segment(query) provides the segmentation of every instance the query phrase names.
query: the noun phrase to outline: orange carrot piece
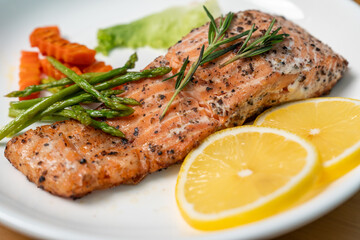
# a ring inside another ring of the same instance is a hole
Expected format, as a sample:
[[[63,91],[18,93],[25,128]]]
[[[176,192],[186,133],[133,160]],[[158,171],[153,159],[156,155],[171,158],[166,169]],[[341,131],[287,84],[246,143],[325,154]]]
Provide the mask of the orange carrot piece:
[[[40,68],[40,63],[39,59],[38,54],[37,52],[23,51],[21,53],[20,65],[19,76],[19,86],[20,90],[22,90],[31,85],[36,85],[40,84],[41,80],[40,77],[41,73]],[[39,95],[39,93],[34,93],[26,97],[20,97],[19,100],[23,100],[37,98]]]
[[[76,43],[72,43],[62,38],[61,37],[57,27],[45,27],[41,28],[38,28],[33,31],[30,36],[30,40],[31,46],[35,46],[39,48],[40,52],[44,55],[55,57],[58,60],[74,65],[89,65],[95,62],[95,57],[96,51],[88,48],[86,46]]]
[[[91,65],[87,67],[82,70],[84,72],[82,73],[95,72],[107,72],[113,69],[112,66],[108,65],[105,65],[105,63],[101,61],[100,62],[96,62]]]
[[[52,77],[58,80],[62,78],[67,77],[65,75],[51,65],[51,63],[46,59],[41,59],[40,61],[42,72],[48,76]],[[82,72],[77,66],[73,66],[65,63],[64,65],[68,67],[78,74],[82,74]]]
[[[32,47],[38,46],[40,38],[41,39],[42,39],[54,36],[60,36],[60,32],[57,26],[50,26],[48,27],[43,27],[37,28],[31,33],[30,38],[30,43]]]

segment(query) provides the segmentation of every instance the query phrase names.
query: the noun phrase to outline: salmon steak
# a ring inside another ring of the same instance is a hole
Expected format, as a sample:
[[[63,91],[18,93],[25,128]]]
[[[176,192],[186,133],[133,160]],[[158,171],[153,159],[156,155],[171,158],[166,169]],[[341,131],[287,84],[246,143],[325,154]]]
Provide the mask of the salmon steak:
[[[237,52],[230,52],[198,68],[190,83],[182,90],[171,105],[163,120],[158,119],[174,92],[175,80],[161,81],[178,72],[187,56],[191,63],[195,62],[203,45],[207,46],[209,23],[193,30],[168,50],[167,54],[156,59],[146,67],[172,66],[172,72],[164,76],[128,83],[123,86],[126,91],[121,95],[139,100],[142,105],[134,107],[135,111],[131,116],[106,120],[109,125],[116,127],[125,133],[126,139],[116,137],[73,120],[62,121],[36,128],[11,139],[6,146],[5,155],[8,160],[31,181],[41,188],[55,195],[72,198],[79,198],[95,190],[108,188],[123,184],[137,184],[148,174],[182,161],[189,152],[208,136],[218,130],[243,124],[246,120],[255,116],[265,109],[286,102],[320,96],[328,93],[343,75],[347,68],[347,61],[326,45],[295,24],[279,16],[274,16],[255,10],[236,13],[225,37],[230,37],[250,29],[253,23],[258,29],[252,36],[251,41],[263,35],[269,26],[273,18],[277,18],[274,28],[282,27],[279,33],[290,34],[284,41],[275,45],[270,51],[254,57],[238,60],[221,68],[218,66],[235,56]],[[235,41],[242,42],[244,38]]]

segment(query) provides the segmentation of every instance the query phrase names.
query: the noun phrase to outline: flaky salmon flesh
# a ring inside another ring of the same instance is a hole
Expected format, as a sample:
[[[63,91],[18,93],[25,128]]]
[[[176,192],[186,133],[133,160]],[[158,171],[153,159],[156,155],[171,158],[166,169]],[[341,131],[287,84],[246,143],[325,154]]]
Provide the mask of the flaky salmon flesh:
[[[276,18],[275,28],[282,27],[280,33],[291,34],[284,41],[276,45],[268,52],[255,57],[238,60],[222,68],[218,65],[233,57],[236,53],[231,52],[199,68],[190,83],[176,98],[163,120],[159,121],[159,116],[174,93],[175,80],[161,81],[179,71],[187,55],[191,62],[196,61],[203,44],[207,45],[209,23],[193,30],[176,44],[169,49],[166,55],[157,58],[146,67],[172,66],[172,72],[162,77],[143,80],[127,84],[123,87],[126,91],[123,96],[137,99],[141,104],[131,116],[107,120],[108,124],[118,128],[125,133],[126,139],[118,138],[72,120],[57,122],[51,125],[42,126],[13,138],[8,142],[5,152],[6,158],[31,181],[41,188],[57,196],[76,198],[81,197],[95,190],[108,188],[123,184],[136,184],[148,174],[182,161],[186,155],[206,137],[218,130],[243,124],[245,120],[251,118],[266,108],[286,102],[320,96],[329,92],[347,69],[347,61],[324,44],[295,24],[282,17],[270,15],[259,11],[252,10],[240,12],[235,15],[226,37],[230,37],[250,29],[253,23],[259,29],[253,35],[252,39],[262,36],[269,26],[272,19]],[[245,41],[239,38],[238,42]]]

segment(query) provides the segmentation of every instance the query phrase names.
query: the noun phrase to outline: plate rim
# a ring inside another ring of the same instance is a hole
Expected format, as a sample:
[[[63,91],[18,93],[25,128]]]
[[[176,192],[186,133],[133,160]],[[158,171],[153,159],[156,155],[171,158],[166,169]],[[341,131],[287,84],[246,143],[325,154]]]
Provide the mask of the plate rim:
[[[308,224],[322,217],[349,199],[360,190],[360,165],[332,183],[322,192],[304,203],[290,209],[286,210],[268,218],[252,223],[228,229],[211,232],[198,231],[205,234],[184,237],[178,236],[171,236],[172,239],[192,239],[196,240],[205,239],[234,239],[235,236],[238,239],[261,239],[262,237],[273,238],[285,234]],[[46,222],[36,219],[31,219],[26,215],[21,217],[19,213],[7,208],[0,204],[0,221],[5,225],[28,236],[45,238],[58,239],[70,238],[73,239],[83,239],[85,238],[90,240],[105,239],[101,232],[96,234],[83,232],[72,229],[66,229],[55,225],[51,222]],[[118,239],[119,236],[109,235],[107,239]],[[254,228],[260,228],[264,229],[260,235]],[[343,184],[341,188],[334,186],[340,184],[345,181],[348,184]],[[141,239],[137,236],[130,236],[135,239]],[[165,239],[158,235],[156,239]],[[0,201],[4,199],[0,194]],[[286,224],[281,224],[286,220]],[[314,212],[314,206],[316,207]]]

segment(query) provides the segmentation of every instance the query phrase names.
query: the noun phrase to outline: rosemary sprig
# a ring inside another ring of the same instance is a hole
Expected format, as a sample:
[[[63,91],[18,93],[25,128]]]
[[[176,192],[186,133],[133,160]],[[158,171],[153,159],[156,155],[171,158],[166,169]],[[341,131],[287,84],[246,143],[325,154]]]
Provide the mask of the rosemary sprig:
[[[277,43],[282,42],[285,38],[289,36],[289,34],[278,34],[279,30],[280,32],[281,27],[277,28],[276,30],[271,33],[271,31],[275,23],[275,19],[273,19],[270,25],[267,30],[263,36],[257,39],[247,46],[248,43],[251,37],[253,32],[254,32],[255,24],[253,24],[247,37],[245,41],[234,57],[224,63],[220,65],[220,68],[233,62],[241,58],[245,58],[250,57],[261,54],[268,51]]]
[[[247,46],[248,43],[252,35],[256,30],[254,24],[251,29],[232,37],[224,39],[225,34],[229,27],[233,18],[234,14],[230,12],[225,17],[221,16],[219,22],[219,27],[216,23],[214,18],[204,5],[205,11],[210,20],[208,35],[208,46],[205,50],[205,45],[203,45],[200,51],[198,59],[193,63],[185,76],[185,71],[189,62],[189,57],[186,58],[179,72],[170,77],[163,80],[166,81],[177,76],[175,87],[175,92],[163,111],[159,118],[163,119],[170,106],[176,97],[187,85],[191,80],[198,67],[219,57],[241,46],[237,53],[237,55],[228,61],[219,66],[222,67],[241,58],[250,57],[263,53],[271,49],[273,45],[284,40],[284,38],[288,36],[288,34],[277,34],[281,28],[280,27],[271,33],[272,28],[275,22],[274,18],[265,34]],[[241,45],[241,43],[236,43],[222,49],[217,50],[220,46],[234,41],[247,35],[245,42]]]
[[[234,14],[230,12],[227,14],[225,18],[221,15],[219,25],[218,27],[213,17],[204,5],[204,10],[210,19],[210,23],[208,35],[208,46],[205,50],[205,45],[202,46],[199,56],[196,62],[193,63],[185,76],[185,71],[189,62],[189,58],[187,57],[184,62],[179,72],[175,74],[169,78],[162,80],[166,81],[176,76],[177,76],[175,87],[175,92],[163,111],[159,119],[162,120],[175,98],[179,93],[191,80],[195,72],[199,66],[211,61],[216,58],[224,54],[237,48],[240,44],[235,44],[220,50],[216,50],[221,46],[247,35],[250,31],[246,31],[242,33],[232,37],[224,39],[225,33],[229,27],[231,23]]]

